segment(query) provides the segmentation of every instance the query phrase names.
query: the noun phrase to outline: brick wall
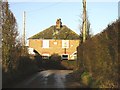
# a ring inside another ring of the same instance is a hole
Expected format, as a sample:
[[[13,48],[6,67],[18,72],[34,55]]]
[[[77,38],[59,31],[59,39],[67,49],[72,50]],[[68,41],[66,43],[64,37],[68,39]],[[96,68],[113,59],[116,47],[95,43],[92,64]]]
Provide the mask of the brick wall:
[[[38,53],[42,55],[43,54],[47,54],[51,55],[55,53],[56,53],[60,55],[64,54],[65,53],[65,49],[63,48],[62,47],[62,40],[49,40],[49,48],[44,48],[42,47],[43,41],[44,40],[38,39],[29,39],[29,46],[30,48],[34,48]],[[69,54],[70,55],[76,51],[76,48],[79,44],[79,40],[69,40],[69,48],[66,48],[66,54]]]

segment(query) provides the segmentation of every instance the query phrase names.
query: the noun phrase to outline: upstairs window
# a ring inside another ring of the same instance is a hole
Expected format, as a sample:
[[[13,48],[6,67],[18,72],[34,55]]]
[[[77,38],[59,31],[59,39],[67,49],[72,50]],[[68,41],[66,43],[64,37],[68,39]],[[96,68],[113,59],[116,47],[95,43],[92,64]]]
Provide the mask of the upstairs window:
[[[43,40],[43,42],[42,47],[45,48],[49,48],[49,40]]]
[[[62,48],[69,48],[69,40],[62,40]]]

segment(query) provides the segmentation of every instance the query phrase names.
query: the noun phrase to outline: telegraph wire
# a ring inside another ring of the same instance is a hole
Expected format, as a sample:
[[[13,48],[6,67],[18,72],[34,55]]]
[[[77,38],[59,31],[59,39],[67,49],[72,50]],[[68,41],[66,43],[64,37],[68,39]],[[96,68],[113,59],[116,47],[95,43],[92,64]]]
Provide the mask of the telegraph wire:
[[[47,9],[51,7],[53,7],[57,5],[61,4],[61,2],[58,2],[54,3],[44,7],[42,7],[38,9],[26,11],[27,13],[31,13],[38,12],[41,10]],[[63,0],[61,0],[61,1],[62,1]]]

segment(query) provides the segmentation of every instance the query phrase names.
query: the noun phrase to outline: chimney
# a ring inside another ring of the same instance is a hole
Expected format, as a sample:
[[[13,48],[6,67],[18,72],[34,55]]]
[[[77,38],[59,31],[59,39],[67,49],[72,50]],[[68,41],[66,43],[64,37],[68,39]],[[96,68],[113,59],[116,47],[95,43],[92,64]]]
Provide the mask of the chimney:
[[[60,29],[62,27],[62,23],[60,17],[58,20],[57,18],[56,25],[56,29]]]

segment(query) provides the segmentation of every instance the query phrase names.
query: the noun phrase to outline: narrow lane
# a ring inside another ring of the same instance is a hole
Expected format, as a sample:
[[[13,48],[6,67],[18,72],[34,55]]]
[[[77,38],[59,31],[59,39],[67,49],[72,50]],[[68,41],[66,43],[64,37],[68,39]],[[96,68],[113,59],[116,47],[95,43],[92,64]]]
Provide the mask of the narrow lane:
[[[72,72],[74,71],[71,70],[45,70],[47,71],[43,71],[39,72],[36,74],[21,82],[13,87],[14,88],[73,88],[80,87],[80,84],[75,82],[71,82],[67,81],[66,76],[67,75]]]

